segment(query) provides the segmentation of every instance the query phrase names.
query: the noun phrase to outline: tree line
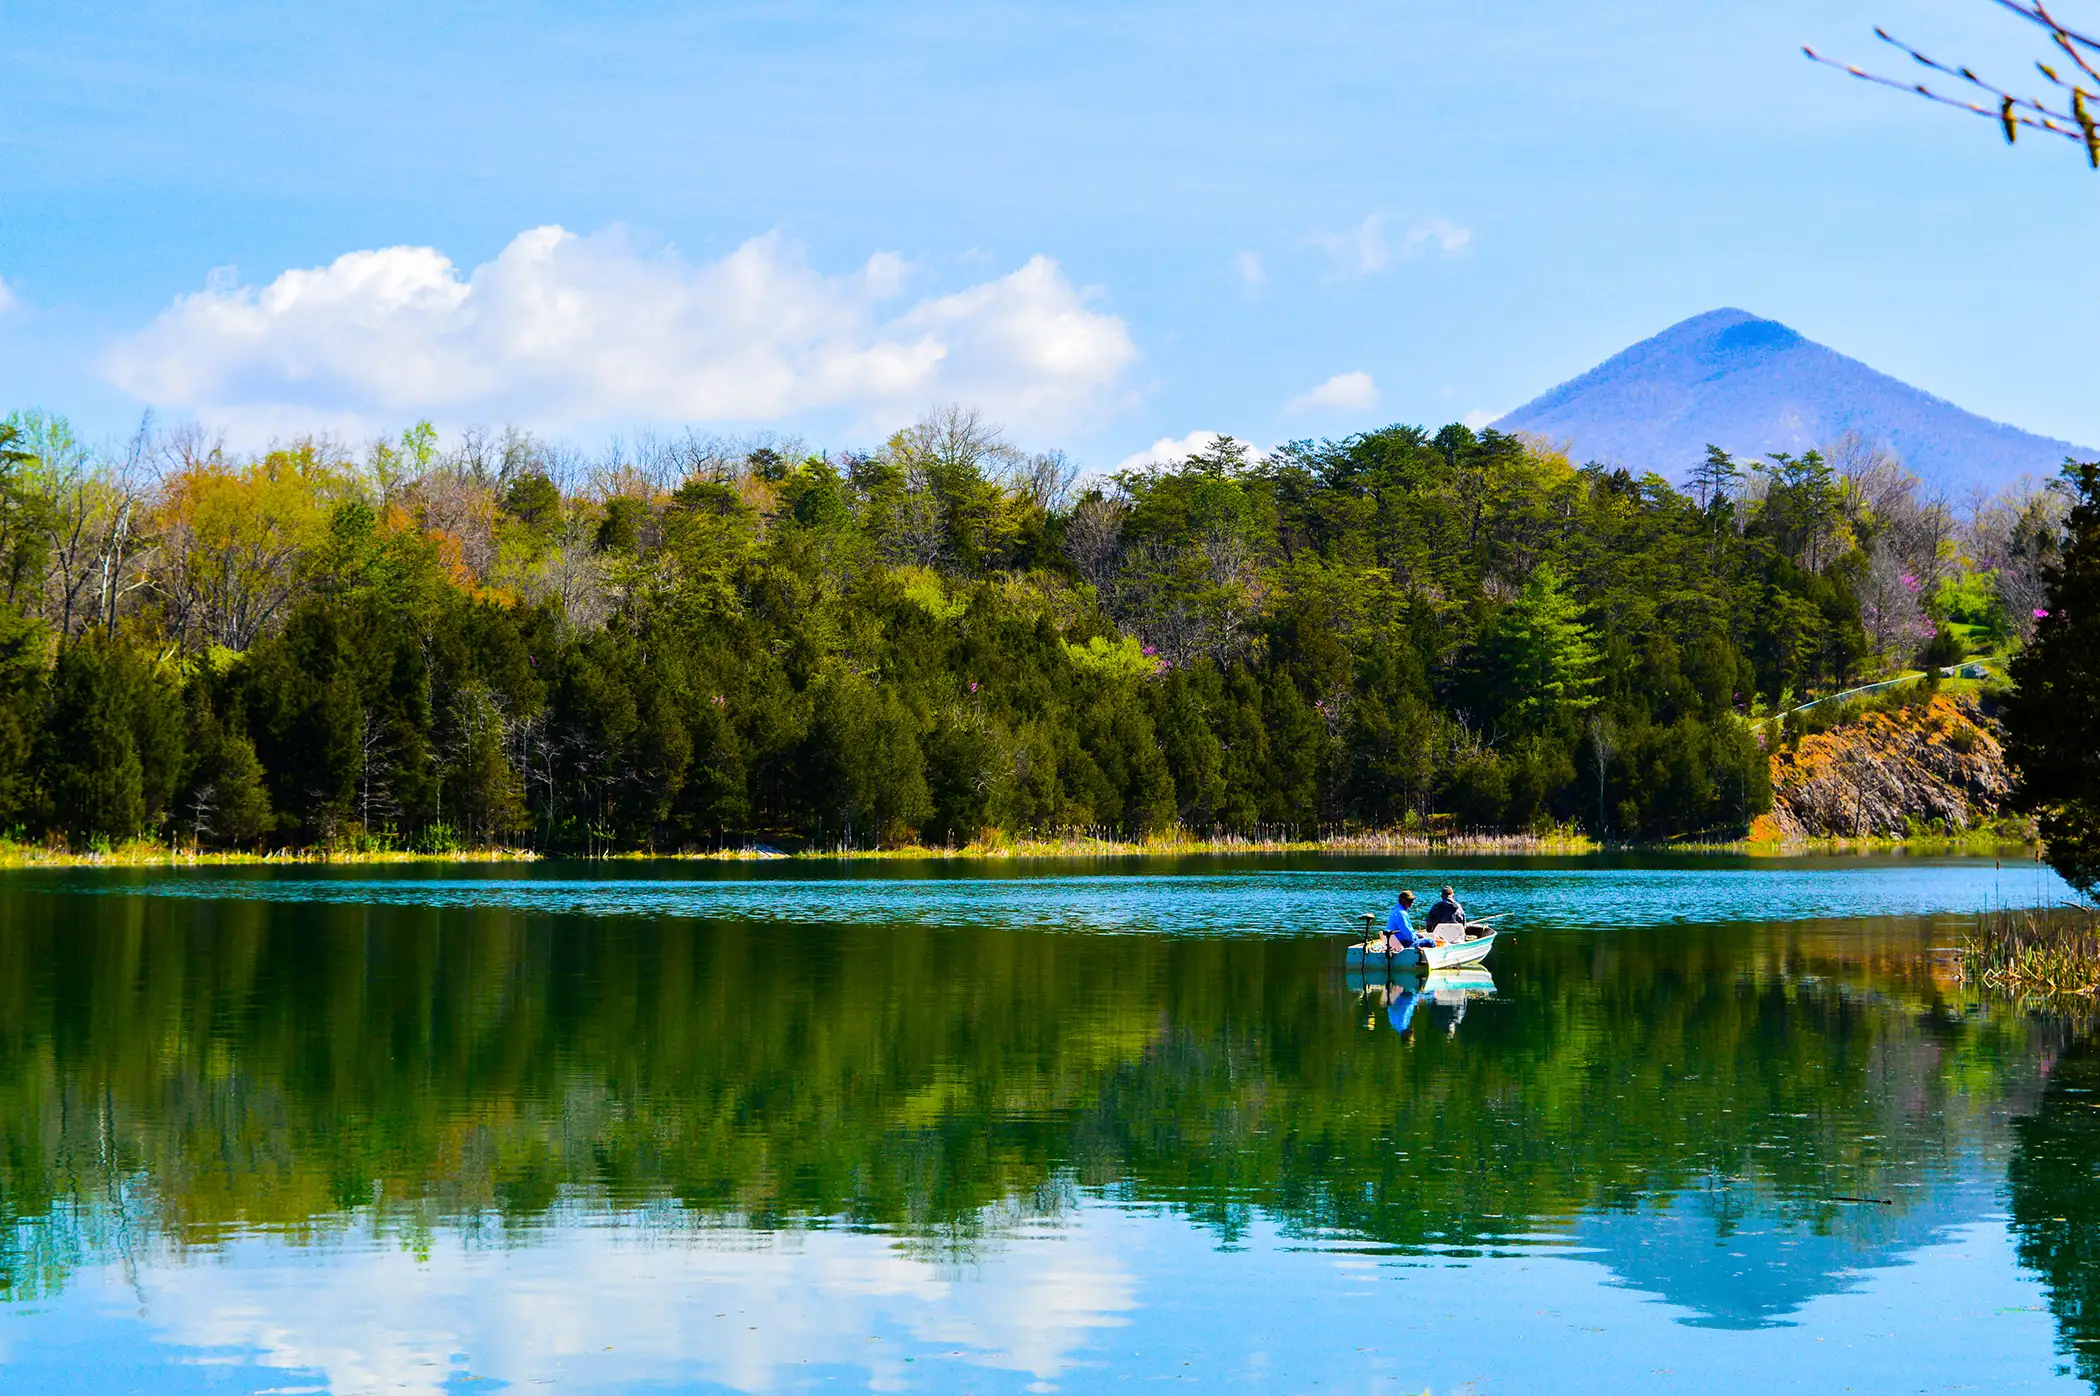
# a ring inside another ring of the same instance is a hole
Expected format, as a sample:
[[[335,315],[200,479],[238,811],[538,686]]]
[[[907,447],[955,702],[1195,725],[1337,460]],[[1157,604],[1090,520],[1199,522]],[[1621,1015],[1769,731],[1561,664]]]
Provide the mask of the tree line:
[[[81,846],[144,837],[222,848],[531,846],[550,851],[687,850],[767,842],[865,846],[1087,829],[1126,837],[1400,826],[1506,832],[1574,822],[1612,839],[1737,832],[1770,804],[1765,756],[1746,718],[1862,677],[1963,631],[2019,639],[2066,512],[2060,493],[2034,490],[1955,511],[1863,444],[1746,464],[1714,449],[1682,489],[1494,431],[1400,427],[1257,453],[1227,438],[1179,463],[1082,479],[1061,455],[1024,453],[973,412],[947,408],[868,451],[823,454],[794,441],[637,437],[590,458],[515,430],[442,439],[426,424],[355,451],[321,437],[240,455],[195,427],[141,431],[120,450],[91,448],[59,417],[24,411],[0,433],[0,829]]]

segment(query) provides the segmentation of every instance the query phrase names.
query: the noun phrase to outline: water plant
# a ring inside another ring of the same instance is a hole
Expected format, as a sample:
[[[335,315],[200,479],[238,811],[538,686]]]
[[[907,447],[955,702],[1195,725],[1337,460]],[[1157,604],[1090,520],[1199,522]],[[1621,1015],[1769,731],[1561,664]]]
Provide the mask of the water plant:
[[[2093,997],[2100,994],[2100,908],[2068,905],[2041,909],[1999,909],[1981,914],[1962,946],[1961,963],[1964,980],[1986,987],[2049,997]]]

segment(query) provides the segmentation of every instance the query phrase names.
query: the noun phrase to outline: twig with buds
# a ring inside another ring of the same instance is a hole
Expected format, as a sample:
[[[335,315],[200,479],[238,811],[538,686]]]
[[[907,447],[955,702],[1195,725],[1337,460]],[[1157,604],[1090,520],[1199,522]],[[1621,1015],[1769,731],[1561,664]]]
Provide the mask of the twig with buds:
[[[2037,70],[2057,92],[2040,99],[2017,95],[1978,76],[1970,67],[1946,65],[1877,28],[1876,37],[1907,54],[1917,64],[1967,85],[1991,101],[1988,105],[1969,96],[1949,94],[1922,83],[1905,82],[1824,57],[1806,46],[1803,52],[1814,62],[1837,68],[1863,80],[1997,120],[2009,144],[2015,142],[2022,127],[2054,134],[2082,143],[2092,167],[2100,170],[2100,49],[2100,41],[2067,26],[2055,18],[2043,0],[1989,0],[2045,30],[2070,67],[2062,71],[2048,63],[2036,62]]]

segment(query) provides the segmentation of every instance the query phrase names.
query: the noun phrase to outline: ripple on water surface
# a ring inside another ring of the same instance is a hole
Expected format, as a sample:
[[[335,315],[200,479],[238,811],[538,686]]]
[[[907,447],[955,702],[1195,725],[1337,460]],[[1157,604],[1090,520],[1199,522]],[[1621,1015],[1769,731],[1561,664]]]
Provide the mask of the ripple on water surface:
[[[983,866],[558,867],[9,875],[0,892],[0,1390],[75,1392],[593,1390],[1094,1391],[1125,1382],[1417,1391],[1907,1390],[1942,1385],[2077,1391],[2100,1372],[2100,1174],[2100,1054],[2031,1013],[2002,1010],[1951,980],[1931,916],[2056,895],[2031,869],[1973,860],[1662,861]],[[1475,976],[1349,976],[1335,932],[1406,884],[1427,895],[1445,880],[1519,930]],[[817,957],[791,926],[832,925]]]
[[[859,876],[672,879],[522,874],[479,878],[378,876],[268,877],[208,873],[119,882],[68,882],[66,889],[125,896],[519,911],[563,915],[682,917],[770,922],[1051,928],[1113,933],[1185,933],[1207,935],[1301,935],[1341,929],[1364,912],[1388,907],[1398,886],[1411,885],[1426,902],[1445,881],[1457,886],[1473,914],[1505,918],[1512,927],[1565,928],[1792,921],[1971,913],[1995,906],[2045,905],[2069,894],[2056,875],[2024,864],[2005,869],[1986,859],[1909,860],[1789,861],[1695,867],[1561,866],[1530,868],[1425,863],[1376,868],[1230,870],[1210,873],[899,877],[888,867]]]

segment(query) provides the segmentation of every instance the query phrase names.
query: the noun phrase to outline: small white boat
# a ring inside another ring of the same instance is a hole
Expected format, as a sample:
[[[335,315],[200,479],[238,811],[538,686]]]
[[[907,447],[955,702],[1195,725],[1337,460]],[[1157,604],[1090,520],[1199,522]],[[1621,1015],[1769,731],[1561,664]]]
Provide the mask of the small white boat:
[[[1390,952],[1361,943],[1348,947],[1346,964],[1349,969],[1396,968],[1414,966],[1437,970],[1478,964],[1487,959],[1497,935],[1491,930],[1462,941],[1407,948]]]

